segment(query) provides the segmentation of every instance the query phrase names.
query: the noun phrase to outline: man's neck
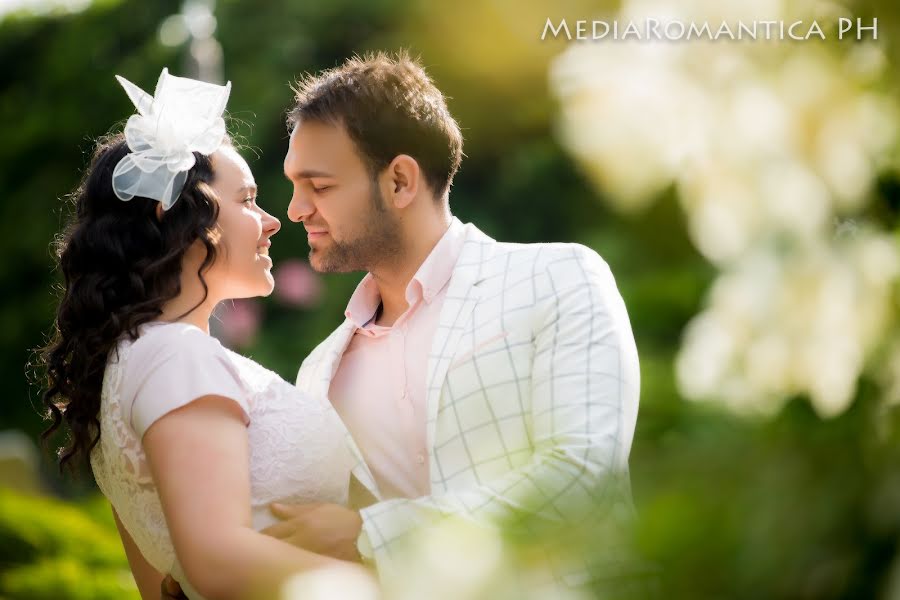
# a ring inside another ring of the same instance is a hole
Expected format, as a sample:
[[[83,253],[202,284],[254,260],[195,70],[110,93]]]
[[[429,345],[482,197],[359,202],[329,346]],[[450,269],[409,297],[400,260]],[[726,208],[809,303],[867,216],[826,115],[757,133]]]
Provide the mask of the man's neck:
[[[448,215],[445,221],[436,222],[425,232],[419,231],[417,235],[408,237],[408,242],[400,259],[397,263],[374,269],[371,272],[378,288],[381,298],[382,308],[375,322],[382,326],[391,326],[408,308],[406,297],[406,289],[416,273],[449,228],[452,219]]]

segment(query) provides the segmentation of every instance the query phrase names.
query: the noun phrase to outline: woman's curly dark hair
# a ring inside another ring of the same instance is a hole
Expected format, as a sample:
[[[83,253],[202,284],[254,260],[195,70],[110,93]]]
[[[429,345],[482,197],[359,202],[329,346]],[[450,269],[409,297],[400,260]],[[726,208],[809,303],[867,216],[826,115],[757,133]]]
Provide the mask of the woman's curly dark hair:
[[[210,158],[195,152],[196,164],[190,169],[180,197],[160,219],[157,214],[158,202],[140,197],[122,202],[112,189],[112,172],[119,161],[130,151],[122,134],[102,139],[97,145],[92,161],[78,188],[71,195],[75,213],[54,243],[55,253],[64,282],[49,345],[41,350],[39,364],[45,388],[42,397],[52,423],[42,436],[45,443],[64,423],[69,433],[67,443],[58,450],[59,468],[89,461],[90,452],[99,440],[99,410],[104,373],[109,355],[124,334],[136,340],[139,326],[161,316],[164,304],[181,292],[182,260],[187,250],[199,239],[208,252],[198,271],[206,299],[208,289],[203,274],[216,259],[218,204],[210,185],[215,177]]]

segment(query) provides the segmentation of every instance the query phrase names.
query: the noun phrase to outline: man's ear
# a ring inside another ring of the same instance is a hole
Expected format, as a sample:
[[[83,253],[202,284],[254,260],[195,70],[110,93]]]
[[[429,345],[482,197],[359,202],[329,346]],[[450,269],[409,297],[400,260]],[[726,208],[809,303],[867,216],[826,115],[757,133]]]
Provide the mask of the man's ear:
[[[419,192],[422,181],[422,173],[417,161],[409,155],[402,154],[395,157],[388,166],[386,170],[387,182],[389,186],[390,202],[397,208],[405,208],[410,204]]]

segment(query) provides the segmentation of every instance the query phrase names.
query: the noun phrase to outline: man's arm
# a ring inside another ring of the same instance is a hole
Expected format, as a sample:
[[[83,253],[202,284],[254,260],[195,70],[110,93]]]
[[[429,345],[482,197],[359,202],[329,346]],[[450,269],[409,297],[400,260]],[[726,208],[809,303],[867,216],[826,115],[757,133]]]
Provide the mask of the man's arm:
[[[535,329],[531,413],[534,453],[529,463],[496,480],[465,490],[413,499],[391,499],[361,510],[363,535],[360,543],[370,543],[374,562],[381,573],[389,568],[392,550],[411,530],[450,515],[483,524],[508,522],[526,516],[555,521],[575,522],[587,511],[610,510],[615,502],[622,500],[621,490],[614,488],[627,471],[627,461],[636,422],[639,393],[639,368],[636,348],[624,304],[607,265],[594,251],[575,245],[572,257],[551,261],[546,270],[551,297]]]

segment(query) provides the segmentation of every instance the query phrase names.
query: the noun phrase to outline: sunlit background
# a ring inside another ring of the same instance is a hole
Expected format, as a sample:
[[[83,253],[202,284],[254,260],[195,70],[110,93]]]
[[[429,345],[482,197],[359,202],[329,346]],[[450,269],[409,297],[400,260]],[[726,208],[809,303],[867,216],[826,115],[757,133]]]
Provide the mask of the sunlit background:
[[[631,553],[616,577],[648,582],[666,596],[684,598],[900,598],[900,455],[897,408],[900,403],[900,153],[900,7],[890,1],[828,2],[812,0],[626,0],[622,2],[473,0],[438,3],[422,0],[240,1],[0,0],[0,282],[0,376],[4,392],[0,422],[0,599],[138,598],[107,505],[86,473],[79,479],[61,477],[37,441],[43,422],[38,385],[29,382],[29,365],[50,328],[59,279],[48,250],[97,137],[121,127],[133,108],[112,77],[117,73],[151,90],[163,65],[176,74],[233,84],[229,123],[260,185],[260,202],[285,223],[272,248],[277,292],[270,298],[222,305],[212,329],[223,342],[292,380],[302,358],[338,324],[360,274],[319,276],[307,266],[305,232],[285,218],[291,190],[280,169],[287,142],[284,114],[291,101],[290,83],[303,73],[334,66],[356,52],[408,48],[420,56],[464,130],[466,156],[451,193],[451,210],[497,239],[525,242],[576,241],[596,249],[610,265],[629,309],[641,360],[641,413],[629,464],[638,521],[624,533],[597,528],[567,540],[565,552],[601,557],[625,535]],[[408,578],[391,591],[400,598],[514,598],[504,579],[508,570],[528,565],[529,550],[558,540],[447,524],[423,537],[409,557]],[[710,21],[799,20],[820,23],[828,40],[661,41],[540,39],[548,18],[557,24],[563,19]],[[338,572],[307,575],[290,583],[285,597],[373,597],[371,582]],[[840,17],[878,22],[878,40],[868,32],[838,41],[835,24]],[[565,597],[606,597],[598,586]]]

